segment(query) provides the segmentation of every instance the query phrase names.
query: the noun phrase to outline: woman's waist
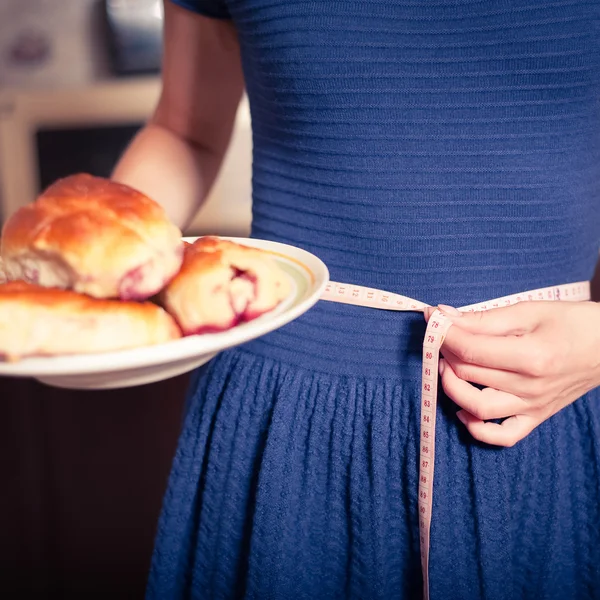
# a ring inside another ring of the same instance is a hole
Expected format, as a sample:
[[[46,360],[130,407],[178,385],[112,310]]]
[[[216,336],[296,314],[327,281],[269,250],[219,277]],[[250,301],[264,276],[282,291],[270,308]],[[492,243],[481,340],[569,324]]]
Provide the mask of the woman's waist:
[[[420,374],[420,360],[421,346],[426,326],[422,313],[383,311],[325,301],[321,301],[306,313],[291,323],[246,345],[246,349],[256,354],[320,372],[345,375],[417,378]]]
[[[426,325],[422,312],[385,310],[321,300],[309,311],[288,325],[247,345],[247,349],[258,354],[318,371],[340,374],[391,377],[400,377],[404,379],[414,379],[421,377],[421,357]],[[562,280],[541,277],[536,279],[530,278],[522,282],[518,280],[487,280],[474,285],[440,286],[432,284],[423,289],[413,290],[400,289],[396,286],[387,286],[388,290],[433,305],[443,303],[459,307],[542,288],[585,280],[572,276]],[[351,286],[356,281],[346,282]]]

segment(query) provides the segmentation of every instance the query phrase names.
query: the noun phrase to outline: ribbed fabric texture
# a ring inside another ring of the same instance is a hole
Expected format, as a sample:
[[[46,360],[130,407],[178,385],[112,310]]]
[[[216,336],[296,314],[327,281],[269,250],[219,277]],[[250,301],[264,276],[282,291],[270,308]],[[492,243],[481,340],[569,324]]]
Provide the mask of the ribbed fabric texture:
[[[350,0],[176,0],[209,16],[229,16],[238,29],[254,129],[253,236],[295,244],[317,254],[329,265],[332,279],[387,289],[429,302],[461,305],[542,286],[590,279],[597,259],[600,239],[600,3],[596,1]],[[196,376],[162,514],[148,590],[149,598],[365,599],[418,598],[421,591],[416,505],[419,410],[420,348],[424,331],[423,318],[321,302],[301,318],[272,334],[219,356]],[[596,391],[554,416],[511,450],[474,444],[456,419],[454,405],[442,396],[438,414],[431,563],[432,600],[600,598],[600,394]]]

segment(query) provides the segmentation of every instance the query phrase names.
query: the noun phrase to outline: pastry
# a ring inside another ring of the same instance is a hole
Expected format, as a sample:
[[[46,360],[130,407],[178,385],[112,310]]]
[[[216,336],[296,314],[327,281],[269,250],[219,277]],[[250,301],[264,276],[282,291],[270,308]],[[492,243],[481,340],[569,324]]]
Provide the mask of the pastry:
[[[251,320],[275,308],[292,291],[289,278],[267,252],[214,237],[202,237],[192,244],[187,244],[181,269],[160,294],[159,301],[176,320],[185,335],[224,331],[242,322]]]
[[[9,281],[19,279],[47,287],[69,289],[98,298],[120,298],[126,300],[143,300],[155,294],[178,272],[182,261],[183,247],[180,230],[170,222],[163,208],[145,195],[123,184],[85,174],[77,174],[57,181],[45,190],[36,201],[18,210],[8,219],[3,227],[0,252]]]
[[[145,303],[95,299],[72,291],[49,288],[21,281],[12,281],[0,285],[0,357],[13,361],[24,357],[98,353],[121,350],[162,343],[179,338],[181,334],[172,317],[160,307],[149,302]]]

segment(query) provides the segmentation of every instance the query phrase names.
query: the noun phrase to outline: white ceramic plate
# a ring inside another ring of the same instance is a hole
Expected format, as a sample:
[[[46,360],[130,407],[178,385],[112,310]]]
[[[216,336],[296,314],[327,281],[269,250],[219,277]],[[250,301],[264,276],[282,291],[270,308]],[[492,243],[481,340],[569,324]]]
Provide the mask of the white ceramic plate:
[[[274,310],[250,322],[239,325],[225,332],[190,336],[163,344],[116,352],[39,358],[27,358],[15,363],[0,363],[0,376],[31,377],[55,387],[78,389],[104,389],[126,387],[150,383],[169,378],[192,370],[208,361],[223,350],[239,345],[268,333],[290,322],[310,309],[320,298],[329,279],[328,269],[322,261],[311,253],[289,245],[247,238],[226,238],[240,243],[269,251],[294,284],[290,297]],[[196,238],[183,238],[192,243]]]

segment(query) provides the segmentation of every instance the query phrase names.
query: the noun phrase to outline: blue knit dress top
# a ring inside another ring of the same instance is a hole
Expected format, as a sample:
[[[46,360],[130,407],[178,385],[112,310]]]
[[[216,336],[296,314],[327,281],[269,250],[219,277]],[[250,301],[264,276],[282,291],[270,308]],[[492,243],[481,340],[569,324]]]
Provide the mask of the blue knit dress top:
[[[253,127],[253,236],[299,246],[319,256],[328,266],[333,280],[384,289],[434,304],[464,305],[534,288],[591,279],[600,247],[600,0],[176,0],[179,5],[211,18],[231,20],[238,33]],[[320,302],[301,318],[273,333],[218,356],[193,376],[186,414],[158,528],[147,593],[149,599],[358,600],[418,600],[422,594],[417,505],[421,353],[425,324],[422,316]],[[457,406],[441,393],[438,406],[430,578],[431,600],[579,600],[600,598],[600,394],[597,389],[551,417],[511,449],[476,443],[456,417]]]

